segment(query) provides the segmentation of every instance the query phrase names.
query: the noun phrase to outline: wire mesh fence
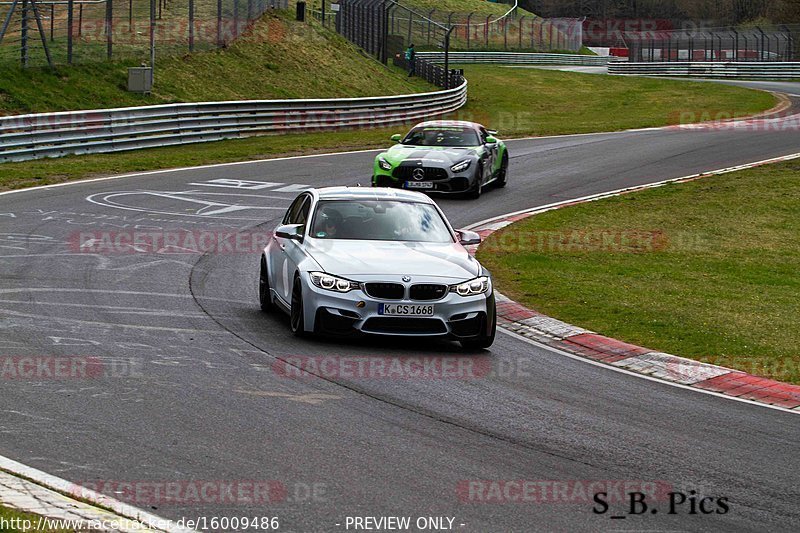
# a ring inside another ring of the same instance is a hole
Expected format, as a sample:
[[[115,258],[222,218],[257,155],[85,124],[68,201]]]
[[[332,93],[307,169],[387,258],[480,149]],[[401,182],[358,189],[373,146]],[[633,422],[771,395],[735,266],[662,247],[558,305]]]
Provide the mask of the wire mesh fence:
[[[52,65],[97,62],[110,59],[146,61],[149,57],[151,33],[159,56],[171,55],[226,46],[249,29],[252,23],[268,9],[288,9],[288,0],[152,0],[3,0],[0,6],[0,65],[42,66],[48,64],[48,55]]]
[[[797,56],[797,43],[795,37],[798,33],[800,26],[781,25],[773,27],[759,26],[748,28],[713,28],[670,31],[636,32],[626,33],[624,38],[628,51],[629,60],[635,62],[711,61],[740,62],[748,61],[757,62],[772,62],[793,61]]]
[[[397,3],[388,4],[388,25],[390,35],[402,37],[406,43],[413,42],[417,47],[432,48],[442,47],[441,34],[437,31],[436,22],[447,28],[452,27],[451,46],[454,50],[486,50],[579,51],[583,44],[583,25],[581,19],[569,18],[544,18],[533,15],[518,16],[514,11],[507,17],[500,18],[496,15],[488,15],[432,10],[422,12],[413,10]],[[341,12],[339,4],[325,3],[324,17],[321,3],[313,5],[312,15],[327,27],[335,28],[337,17]],[[336,11],[331,9],[331,5],[336,6]]]

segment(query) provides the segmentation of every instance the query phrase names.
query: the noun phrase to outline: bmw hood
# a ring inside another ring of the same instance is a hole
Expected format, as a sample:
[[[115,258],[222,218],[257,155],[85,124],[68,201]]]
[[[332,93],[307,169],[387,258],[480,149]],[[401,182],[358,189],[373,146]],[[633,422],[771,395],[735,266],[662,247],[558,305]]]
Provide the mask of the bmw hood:
[[[458,243],[421,243],[384,241],[307,239],[307,251],[318,264],[328,273],[358,280],[358,276],[402,276],[407,275],[418,279],[435,278],[442,278],[442,282],[453,283],[468,280],[480,275],[481,265]]]
[[[466,159],[476,157],[475,148],[444,147],[420,147],[400,145],[396,145],[386,152],[385,156],[389,162],[395,165],[402,163],[412,163],[421,162],[424,166],[443,167],[449,167]]]

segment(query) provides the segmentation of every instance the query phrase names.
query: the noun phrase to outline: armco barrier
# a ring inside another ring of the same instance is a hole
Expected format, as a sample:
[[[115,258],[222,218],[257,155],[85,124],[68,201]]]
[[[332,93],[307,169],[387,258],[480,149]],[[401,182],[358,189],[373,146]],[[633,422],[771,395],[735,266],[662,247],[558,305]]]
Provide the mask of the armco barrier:
[[[69,155],[102,153],[230,139],[256,135],[298,132],[328,131],[342,128],[391,126],[449,113],[463,107],[467,98],[467,82],[461,78],[459,87],[441,91],[408,95],[343,99],[321,99],[188,103],[112,109],[23,115],[0,117],[0,162],[20,161]]]
[[[608,64],[608,74],[623,75],[680,76],[715,78],[771,79],[800,79],[800,62],[621,62],[615,61]]]
[[[519,64],[526,65],[545,65],[549,64],[560,65],[604,66],[609,63],[610,57],[572,54],[528,53],[508,52],[450,52],[449,59],[451,64],[476,63],[490,63],[515,65]],[[437,62],[443,62],[445,57],[444,52],[418,52],[418,57]]]

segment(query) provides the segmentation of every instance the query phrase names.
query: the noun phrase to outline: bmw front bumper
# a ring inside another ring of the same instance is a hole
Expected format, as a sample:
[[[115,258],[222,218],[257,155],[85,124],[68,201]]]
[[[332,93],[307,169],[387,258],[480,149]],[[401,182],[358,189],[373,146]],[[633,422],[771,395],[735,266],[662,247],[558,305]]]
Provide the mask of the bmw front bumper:
[[[363,282],[361,288],[342,293],[319,288],[311,283],[308,273],[304,277],[304,318],[307,331],[331,335],[355,335],[362,334],[392,336],[435,337],[466,340],[489,335],[495,314],[495,301],[491,284],[488,293],[464,297],[452,292],[437,300],[408,300],[408,289],[405,298],[394,300],[375,298],[365,292]],[[380,314],[381,304],[434,305],[433,315],[428,317],[391,316]],[[414,280],[414,284],[450,284],[458,282],[429,279]],[[375,282],[397,283],[405,285],[407,290],[411,284],[389,277],[382,277]]]

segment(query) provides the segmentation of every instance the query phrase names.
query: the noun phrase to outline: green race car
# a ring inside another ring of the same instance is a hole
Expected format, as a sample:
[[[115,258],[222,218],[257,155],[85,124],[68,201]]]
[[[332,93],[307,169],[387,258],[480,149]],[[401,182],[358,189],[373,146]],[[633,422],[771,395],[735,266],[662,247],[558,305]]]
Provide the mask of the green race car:
[[[491,131],[476,123],[460,121],[432,121],[418,124],[404,137],[395,134],[391,139],[399,143],[375,158],[372,185],[376,187],[390,187],[451,194],[465,194],[472,198],[478,198],[485,187],[492,183],[499,187],[504,187],[507,181],[509,158],[505,144],[493,135],[497,132]]]

